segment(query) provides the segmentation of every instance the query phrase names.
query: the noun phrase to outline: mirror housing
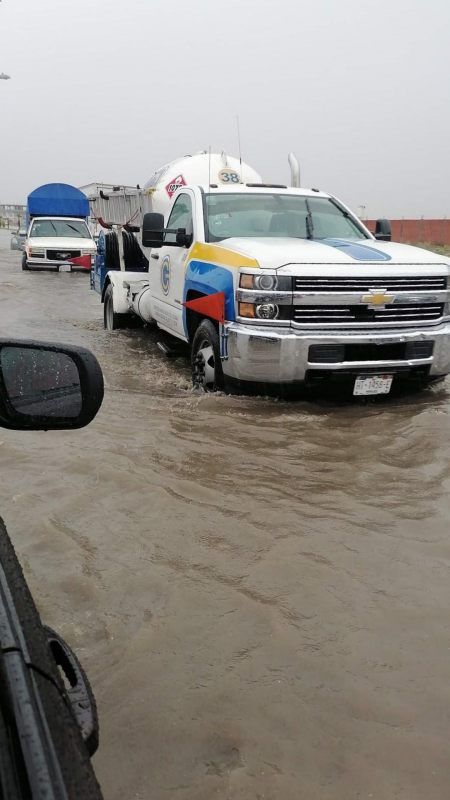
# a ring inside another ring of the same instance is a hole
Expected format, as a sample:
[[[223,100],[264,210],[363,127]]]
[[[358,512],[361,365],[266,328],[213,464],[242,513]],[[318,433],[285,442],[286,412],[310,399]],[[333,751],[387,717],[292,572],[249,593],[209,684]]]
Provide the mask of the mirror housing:
[[[381,218],[376,220],[375,235],[375,239],[383,241],[391,241],[391,225],[388,219]]]
[[[179,228],[176,232],[176,244],[180,247],[184,247],[189,248],[192,243],[193,237],[191,233],[187,233],[185,228]]]
[[[144,247],[159,248],[163,246],[164,232],[164,218],[163,214],[152,212],[144,214],[142,228],[142,244]]]
[[[42,342],[0,339],[0,426],[14,430],[78,429],[90,423],[97,413],[102,403],[104,391],[103,375],[97,360],[91,352],[84,348]]]

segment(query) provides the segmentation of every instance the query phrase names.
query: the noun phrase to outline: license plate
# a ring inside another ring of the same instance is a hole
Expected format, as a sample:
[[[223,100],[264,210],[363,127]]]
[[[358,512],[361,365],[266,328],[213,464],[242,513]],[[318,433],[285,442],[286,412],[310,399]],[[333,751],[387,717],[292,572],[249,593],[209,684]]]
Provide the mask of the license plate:
[[[67,263],[62,263],[61,265],[60,263],[59,270],[61,272],[71,272],[71,264]]]
[[[353,392],[354,396],[388,394],[390,391],[393,379],[393,375],[379,375],[363,376],[364,375],[356,377]]]

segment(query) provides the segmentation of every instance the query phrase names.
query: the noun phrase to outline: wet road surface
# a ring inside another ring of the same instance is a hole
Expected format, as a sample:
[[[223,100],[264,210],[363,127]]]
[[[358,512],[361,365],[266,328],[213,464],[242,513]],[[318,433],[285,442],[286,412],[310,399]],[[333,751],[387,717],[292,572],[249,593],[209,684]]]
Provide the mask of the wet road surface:
[[[102,743],[93,761],[106,799],[179,800],[352,800],[358,798],[440,800],[450,797],[450,690],[449,383],[416,395],[368,405],[341,405],[191,394],[187,362],[166,360],[156,347],[156,335],[143,330],[104,332],[98,296],[90,291],[87,275],[25,273],[20,270],[20,254],[8,251],[9,237],[2,235],[0,247],[0,335],[42,338],[82,344],[94,350],[105,372],[105,402],[95,422],[82,431],[20,434],[0,429],[1,510],[44,619],[72,643],[89,674],[99,705]]]

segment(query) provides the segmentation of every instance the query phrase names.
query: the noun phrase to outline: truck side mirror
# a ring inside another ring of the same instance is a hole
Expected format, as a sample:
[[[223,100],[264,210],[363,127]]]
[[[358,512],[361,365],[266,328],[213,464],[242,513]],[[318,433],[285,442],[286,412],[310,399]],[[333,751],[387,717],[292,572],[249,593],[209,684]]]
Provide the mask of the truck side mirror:
[[[391,225],[388,219],[381,218],[381,219],[376,220],[375,235],[375,239],[383,241],[391,241]]]
[[[159,248],[163,246],[164,228],[164,217],[162,214],[154,212],[144,214],[142,228],[142,244],[144,247]]]

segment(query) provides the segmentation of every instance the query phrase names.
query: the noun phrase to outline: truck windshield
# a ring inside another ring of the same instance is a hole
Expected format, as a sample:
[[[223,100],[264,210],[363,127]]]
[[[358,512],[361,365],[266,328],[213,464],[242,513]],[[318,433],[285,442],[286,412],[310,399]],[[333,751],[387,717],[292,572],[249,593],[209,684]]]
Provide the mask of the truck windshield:
[[[256,237],[316,239],[336,238],[355,239],[366,239],[367,235],[357,222],[335,201],[329,198],[270,193],[247,194],[227,193],[225,194],[210,194],[205,197],[206,215],[206,241],[213,242],[233,237]]]
[[[36,237],[47,237],[51,238],[58,237],[83,238],[91,238],[90,232],[84,221],[78,220],[38,219],[33,222],[30,234],[30,238]]]

